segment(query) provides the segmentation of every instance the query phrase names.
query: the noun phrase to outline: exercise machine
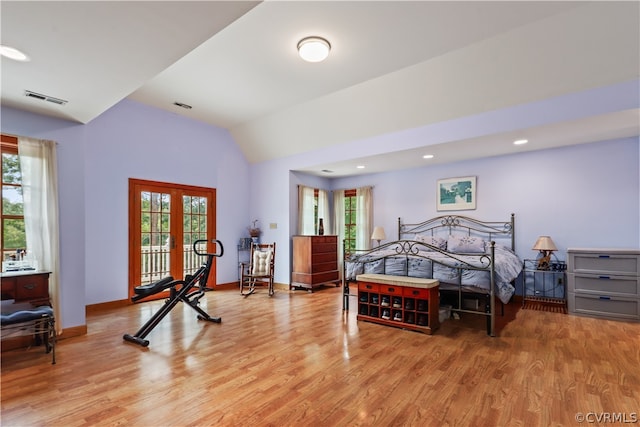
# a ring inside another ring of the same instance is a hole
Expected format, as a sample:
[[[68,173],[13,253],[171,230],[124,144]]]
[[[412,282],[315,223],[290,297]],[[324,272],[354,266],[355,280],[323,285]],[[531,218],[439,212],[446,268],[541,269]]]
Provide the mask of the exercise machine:
[[[179,302],[184,302],[198,313],[197,320],[204,320],[216,323],[221,323],[221,317],[212,317],[198,306],[207,289],[206,285],[214,257],[223,257],[224,249],[222,243],[218,240],[213,240],[220,248],[220,253],[211,253],[201,252],[197,249],[199,244],[209,242],[201,239],[194,242],[193,247],[195,255],[206,256],[206,262],[192,275],[187,275],[184,280],[175,280],[171,275],[151,284],[138,286],[134,288],[135,295],[131,298],[133,302],[169,289],[169,297],[161,308],[133,335],[126,334],[122,337],[126,341],[146,347],[150,344],[145,338]]]

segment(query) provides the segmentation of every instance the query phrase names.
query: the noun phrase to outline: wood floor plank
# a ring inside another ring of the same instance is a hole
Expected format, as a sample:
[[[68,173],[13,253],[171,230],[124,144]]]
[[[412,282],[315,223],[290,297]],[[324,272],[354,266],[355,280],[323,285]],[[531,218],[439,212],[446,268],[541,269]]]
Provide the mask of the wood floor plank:
[[[180,303],[148,336],[151,345],[146,349],[123,341],[122,334],[134,332],[163,304],[159,301],[93,312],[87,318],[88,335],[59,341],[55,366],[41,346],[1,353],[1,421],[3,426],[326,426],[412,425],[421,426],[576,426],[575,413],[622,413],[629,417],[640,414],[640,324],[579,317],[558,313],[520,309],[517,303],[509,305],[498,338],[487,337],[484,318],[468,315],[459,320],[447,319],[433,336],[356,320],[356,311],[342,312],[341,288],[328,287],[312,292],[278,290],[271,299],[261,290],[246,298],[235,291],[209,291],[200,306],[212,315],[222,317],[221,325],[196,320],[196,312]]]

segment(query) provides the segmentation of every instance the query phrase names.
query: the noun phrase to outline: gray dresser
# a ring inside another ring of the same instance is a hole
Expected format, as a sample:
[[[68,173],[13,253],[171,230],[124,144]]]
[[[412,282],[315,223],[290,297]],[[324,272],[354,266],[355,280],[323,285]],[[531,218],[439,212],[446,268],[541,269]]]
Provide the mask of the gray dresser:
[[[569,248],[567,261],[568,309],[571,314],[587,315],[611,319],[640,320],[640,249],[573,248]]]

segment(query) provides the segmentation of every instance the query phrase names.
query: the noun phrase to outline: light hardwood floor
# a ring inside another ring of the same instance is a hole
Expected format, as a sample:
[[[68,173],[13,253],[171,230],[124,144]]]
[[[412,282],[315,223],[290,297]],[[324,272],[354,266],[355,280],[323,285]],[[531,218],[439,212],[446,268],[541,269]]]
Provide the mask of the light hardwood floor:
[[[263,289],[245,299],[236,291],[209,291],[201,306],[212,315],[222,317],[221,325],[196,320],[196,312],[180,303],[148,337],[151,345],[146,349],[122,341],[123,333],[134,333],[161,305],[160,301],[104,311],[87,316],[88,335],[59,341],[55,366],[40,347],[2,353],[1,418],[2,426],[239,426],[260,425],[283,426],[342,426],[369,425],[392,426],[577,426],[576,414],[622,414],[627,421],[640,416],[640,324],[602,320],[520,309],[495,339],[486,335],[484,319],[473,316],[446,321],[433,336],[355,320],[357,299],[351,297],[352,311],[343,313],[340,288],[324,288],[313,292],[277,290],[271,299]],[[586,423],[582,425],[615,425],[615,423]]]

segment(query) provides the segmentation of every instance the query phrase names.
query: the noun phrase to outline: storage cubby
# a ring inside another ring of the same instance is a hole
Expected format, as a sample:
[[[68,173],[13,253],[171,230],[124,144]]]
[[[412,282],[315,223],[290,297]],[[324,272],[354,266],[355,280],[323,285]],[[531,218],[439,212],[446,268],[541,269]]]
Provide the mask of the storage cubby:
[[[418,331],[429,334],[439,327],[439,315],[438,284],[437,280],[420,279],[426,283],[395,284],[394,285],[364,281],[358,279],[358,320],[366,321]]]

